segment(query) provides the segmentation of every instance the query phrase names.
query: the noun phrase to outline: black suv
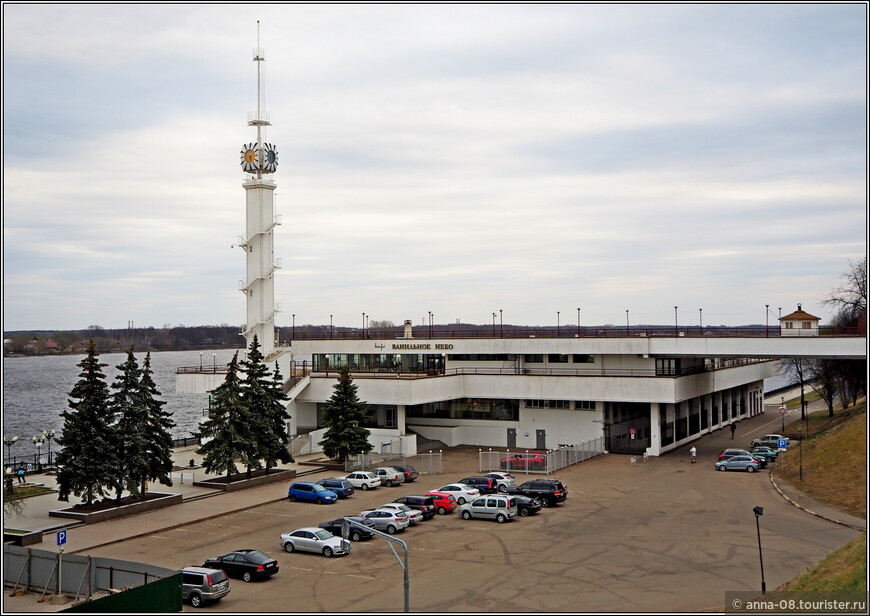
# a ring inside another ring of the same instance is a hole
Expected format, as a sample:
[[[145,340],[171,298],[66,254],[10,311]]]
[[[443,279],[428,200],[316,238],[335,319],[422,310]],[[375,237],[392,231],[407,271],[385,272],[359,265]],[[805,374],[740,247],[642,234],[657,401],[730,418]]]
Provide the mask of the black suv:
[[[324,479],[317,481],[317,483],[327,489],[336,493],[339,498],[345,498],[353,494],[355,490],[350,482],[342,478],[332,478],[328,479]]]
[[[434,500],[431,496],[410,495],[408,496],[403,496],[395,499],[394,502],[406,505],[408,507],[422,512],[424,520],[433,518],[436,514],[436,508]]]
[[[493,494],[498,492],[498,483],[496,479],[487,477],[477,476],[473,477],[467,477],[458,481],[457,483],[468,485],[478,489],[481,494]]]
[[[508,486],[505,493],[510,494],[518,494],[539,499],[543,507],[550,507],[566,500],[567,496],[567,489],[560,480],[544,478],[527,481],[517,486]]]

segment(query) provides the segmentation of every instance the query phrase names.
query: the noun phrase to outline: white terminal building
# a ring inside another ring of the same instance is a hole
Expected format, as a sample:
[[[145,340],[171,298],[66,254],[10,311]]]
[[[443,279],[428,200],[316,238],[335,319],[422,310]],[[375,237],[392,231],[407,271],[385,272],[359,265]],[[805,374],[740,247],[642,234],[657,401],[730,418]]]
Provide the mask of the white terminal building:
[[[378,331],[362,327],[358,330],[316,335],[297,335],[294,326],[288,340],[276,340],[274,273],[279,265],[273,250],[273,232],[279,220],[274,211],[275,182],[269,178],[277,169],[277,148],[262,139],[270,118],[261,107],[260,78],[264,57],[261,50],[255,50],[258,78],[257,111],[249,115],[248,126],[256,128],[256,140],[242,147],[243,187],[246,193],[246,229],[238,244],[246,253],[246,278],[239,285],[246,298],[247,324],[242,332],[247,348],[256,334],[267,363],[278,364],[287,381],[289,433],[308,437],[308,451],[316,451],[323,434],[322,409],[333,393],[339,368],[349,367],[360,398],[371,408],[370,439],[375,451],[416,455],[418,436],[450,446],[465,445],[523,450],[547,450],[602,439],[608,451],[658,455],[743,419],[763,412],[764,379],[778,374],[778,360],[785,357],[834,357],[858,359],[866,357],[866,335],[820,335],[819,320],[801,309],[780,319],[779,326],[768,328],[642,327],[579,327],[566,326],[536,330],[498,326],[451,330],[445,326],[422,325]],[[179,369],[176,391],[204,393],[221,385],[226,371],[199,369]]]

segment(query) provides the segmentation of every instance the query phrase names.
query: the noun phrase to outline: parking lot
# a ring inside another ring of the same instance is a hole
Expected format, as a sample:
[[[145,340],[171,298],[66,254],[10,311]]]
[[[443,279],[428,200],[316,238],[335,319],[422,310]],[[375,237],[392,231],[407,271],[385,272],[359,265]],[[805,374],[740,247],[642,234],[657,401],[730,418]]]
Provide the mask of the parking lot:
[[[725,592],[760,590],[759,554],[753,507],[762,505],[761,532],[767,588],[776,588],[857,535],[857,531],[820,519],[789,504],[773,489],[767,469],[757,473],[714,472],[716,453],[727,446],[747,446],[722,432],[696,440],[699,464],[690,464],[688,449],[632,465],[629,456],[605,455],[553,474],[569,488],[566,503],[505,524],[482,520],[463,520],[455,513],[425,521],[396,535],[409,545],[411,611],[513,612],[698,611],[723,609]],[[277,542],[280,533],[385,504],[401,494],[419,494],[477,472],[477,448],[451,449],[440,475],[422,475],[415,483],[357,493],[333,505],[275,502],[95,549],[90,554],[148,562],[177,569],[238,548],[256,548],[278,559],[282,570],[270,580],[248,584],[233,578],[231,594],[222,601],[198,610],[185,604],[185,611],[266,612],[397,612],[403,609],[403,574],[397,559],[384,539],[355,543],[349,557],[329,558],[311,554],[285,554]],[[761,434],[766,433],[763,416],[752,419]],[[326,473],[305,478],[314,480],[331,475]]]

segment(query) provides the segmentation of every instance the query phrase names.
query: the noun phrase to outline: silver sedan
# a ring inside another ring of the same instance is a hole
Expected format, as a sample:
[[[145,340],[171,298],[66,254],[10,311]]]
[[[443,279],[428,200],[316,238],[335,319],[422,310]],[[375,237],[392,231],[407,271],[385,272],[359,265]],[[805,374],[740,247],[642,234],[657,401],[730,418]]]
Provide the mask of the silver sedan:
[[[351,550],[350,542],[340,537],[336,537],[326,530],[318,527],[306,527],[289,532],[281,534],[279,543],[285,551],[291,553],[297,551],[319,553],[326,557],[349,554]]]

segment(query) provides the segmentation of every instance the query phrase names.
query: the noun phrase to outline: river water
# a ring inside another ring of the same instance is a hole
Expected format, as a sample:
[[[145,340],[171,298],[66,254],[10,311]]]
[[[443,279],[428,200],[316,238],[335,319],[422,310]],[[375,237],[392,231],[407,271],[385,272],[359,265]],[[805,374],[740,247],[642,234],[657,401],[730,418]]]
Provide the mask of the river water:
[[[68,394],[79,379],[80,369],[77,365],[86,356],[82,355],[49,355],[51,356],[3,357],[3,431],[4,441],[17,435],[20,441],[3,452],[3,460],[9,455],[22,457],[38,452],[30,437],[54,429],[59,433],[63,430],[63,418],[59,415],[68,409]],[[221,365],[227,365],[235,351],[231,349],[218,349],[205,352],[191,351],[151,352],[151,365],[154,381],[160,394],[159,399],[166,402],[164,409],[172,413],[176,425],[172,430],[173,438],[189,437],[197,428],[202,412],[208,405],[208,394],[180,394],[175,392],[175,371],[178,366]],[[110,388],[118,372],[116,366],[126,361],[126,353],[100,354],[99,361],[108,365],[103,370]],[[146,353],[135,353],[140,369]],[[48,444],[42,446],[42,455],[48,454]],[[52,441],[52,453],[57,452],[57,445]]]

